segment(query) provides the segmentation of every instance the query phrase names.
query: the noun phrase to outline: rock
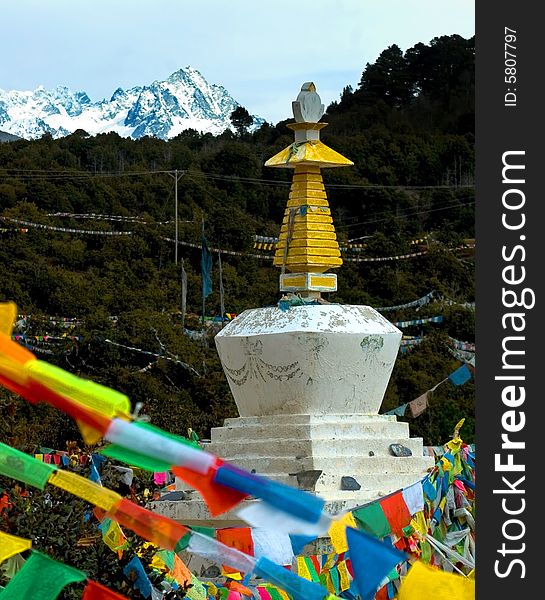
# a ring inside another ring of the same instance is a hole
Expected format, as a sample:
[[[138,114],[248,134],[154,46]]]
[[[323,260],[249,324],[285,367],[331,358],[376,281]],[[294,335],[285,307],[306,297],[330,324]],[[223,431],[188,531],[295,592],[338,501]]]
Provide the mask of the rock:
[[[341,490],[350,491],[356,491],[361,489],[361,486],[356,479],[350,476],[343,476],[341,479]]]
[[[391,444],[389,447],[390,452],[395,456],[398,457],[408,457],[412,456],[412,451],[408,448],[400,444]]]
[[[306,471],[301,471],[290,475],[296,477],[298,483],[299,489],[310,491],[314,491],[317,482],[323,471],[321,470],[308,470]]]
[[[186,494],[182,491],[173,491],[166,494],[160,498],[160,501],[178,501],[183,500],[186,498]]]

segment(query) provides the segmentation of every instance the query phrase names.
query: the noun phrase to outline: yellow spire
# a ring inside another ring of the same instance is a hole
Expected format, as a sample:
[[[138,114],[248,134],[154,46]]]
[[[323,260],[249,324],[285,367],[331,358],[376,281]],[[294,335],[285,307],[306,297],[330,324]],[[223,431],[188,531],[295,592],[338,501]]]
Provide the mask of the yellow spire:
[[[319,141],[319,131],[328,124],[317,122],[323,114],[323,107],[313,83],[305,83],[293,107],[297,122],[287,126],[295,131],[295,142],[268,160],[264,166],[294,169],[294,175],[273,264],[282,268],[280,291],[316,292],[336,290],[336,275],[324,273],[330,269],[342,266],[342,261],[320,168],[354,165],[351,161]],[[292,272],[285,275],[285,270]]]
[[[319,166],[296,165],[287,206],[274,259],[274,266],[283,267],[292,272],[313,272],[322,273],[331,268],[340,266],[342,261],[334,227]]]

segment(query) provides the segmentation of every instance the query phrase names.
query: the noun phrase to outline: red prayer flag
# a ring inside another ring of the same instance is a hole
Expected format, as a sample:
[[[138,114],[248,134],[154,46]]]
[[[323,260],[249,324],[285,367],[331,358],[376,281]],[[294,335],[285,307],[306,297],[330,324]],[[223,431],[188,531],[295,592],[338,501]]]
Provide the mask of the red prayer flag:
[[[378,590],[375,596],[375,600],[389,600],[388,593],[388,586],[386,585],[384,586]]]
[[[392,495],[385,498],[380,501],[380,505],[384,513],[392,531],[392,532],[401,537],[402,533],[402,529],[411,523],[411,515],[401,491],[399,491]]]
[[[214,478],[218,468],[225,463],[217,457],[215,462],[205,475],[193,471],[187,468],[176,466],[172,466],[172,473],[199,491],[206,503],[211,515],[215,517],[226,512],[240,503],[247,495],[220,484],[214,482]]]
[[[82,600],[126,600],[126,597],[121,595],[98,583],[89,579],[88,582],[83,592]]]
[[[235,548],[240,551],[251,556],[254,556],[254,547],[253,540],[250,528],[228,528],[216,530],[216,539],[227,546]],[[222,565],[222,566],[226,574],[239,572],[235,569],[231,568],[226,565]]]
[[[319,575],[321,571],[321,566],[319,561],[318,560],[317,556],[312,555],[310,558],[316,570],[316,573]],[[342,560],[339,554],[339,562]]]
[[[157,514],[134,503],[126,499],[122,499],[120,503],[107,515],[116,521],[121,525],[126,527],[134,532],[141,537],[153,543],[162,548],[169,550],[174,550],[178,542],[185,534],[189,532],[188,528],[170,519]]]
[[[237,592],[243,596],[247,596],[253,599],[253,593],[250,589],[243,585],[233,580],[229,580],[231,581],[226,582],[226,586],[230,591]]]

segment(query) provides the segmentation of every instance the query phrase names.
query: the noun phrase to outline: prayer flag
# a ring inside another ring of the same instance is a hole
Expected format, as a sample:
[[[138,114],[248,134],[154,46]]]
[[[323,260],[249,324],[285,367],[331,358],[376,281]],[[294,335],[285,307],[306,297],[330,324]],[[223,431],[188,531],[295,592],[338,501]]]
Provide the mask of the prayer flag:
[[[428,391],[409,403],[408,404],[412,417],[416,417],[423,413],[428,406]]]
[[[94,581],[89,580],[83,592],[82,599],[80,600],[126,600],[126,598]]]
[[[209,249],[207,241],[204,235],[204,225],[203,223],[202,242],[201,269],[202,279],[202,293],[203,299],[208,297],[212,291],[212,281],[211,277],[212,265],[212,255]]]
[[[337,554],[340,554],[348,550],[348,545],[346,539],[346,528],[349,527],[357,528],[353,513],[349,512],[343,515],[340,519],[333,522],[329,530],[329,535],[334,549]]]
[[[403,580],[399,592],[399,600],[420,600],[423,598],[432,598],[435,600],[474,600],[475,596],[475,581],[464,577],[448,573],[426,565],[419,561],[413,564],[405,578]]]
[[[356,520],[366,532],[381,539],[392,532],[387,518],[379,502],[374,502],[358,509],[354,509],[352,512]]]
[[[264,528],[251,528],[251,534],[253,541],[253,554],[257,559],[264,556],[276,563],[282,565],[291,565],[294,559],[294,555],[291,543],[290,536],[286,533]]]
[[[401,491],[399,491],[380,500],[380,504],[391,528],[392,532],[401,537],[403,533],[402,530],[411,522],[411,515],[408,508]]]
[[[8,534],[0,531],[0,564],[4,561],[17,554],[31,548],[32,544],[31,540],[29,540]]]
[[[248,495],[239,491],[230,488],[215,482],[215,476],[218,469],[223,463],[220,458],[216,458],[214,463],[208,470],[207,474],[201,474],[187,468],[173,466],[172,470],[175,475],[199,491],[205,501],[212,516],[217,516],[225,512],[238,505]]]
[[[139,591],[145,598],[149,598],[152,594],[152,586],[150,581],[139,558],[135,555],[127,565],[123,569],[124,574],[133,582],[133,587]]]
[[[22,568],[10,581],[1,594],[2,600],[55,600],[64,587],[72,583],[83,581],[87,578],[85,573],[72,567],[53,560],[46,555],[33,551],[31,555]]]
[[[292,596],[296,600],[323,600],[326,595],[326,590],[321,586],[300,577],[288,570],[267,559],[266,557],[262,557],[257,562],[255,568],[256,575],[260,576],[281,588]]]
[[[371,600],[381,582],[398,563],[407,559],[406,555],[393,547],[378,540],[372,536],[352,528],[347,528],[346,534],[357,586],[363,600]],[[422,598],[428,598],[424,594]],[[431,594],[430,598],[435,597]]]
[[[30,456],[0,442],[0,474],[12,478],[43,490],[49,478],[55,472],[56,467],[37,460]]]
[[[410,514],[413,515],[423,510],[424,506],[424,501],[422,483],[423,482],[419,481],[408,487],[403,489],[402,494]]]
[[[188,528],[166,517],[159,515],[124,498],[108,513],[108,516],[134,532],[141,537],[160,547],[170,550],[174,550],[180,539],[189,531]]]
[[[49,480],[49,483],[70,493],[108,512],[113,510],[116,505],[122,501],[122,497],[115,492],[99,485],[90,480],[69,471],[59,470],[52,474]]]
[[[448,376],[448,378],[454,385],[458,386],[462,385],[471,379],[472,375],[468,365],[464,363],[464,364],[455,371]]]

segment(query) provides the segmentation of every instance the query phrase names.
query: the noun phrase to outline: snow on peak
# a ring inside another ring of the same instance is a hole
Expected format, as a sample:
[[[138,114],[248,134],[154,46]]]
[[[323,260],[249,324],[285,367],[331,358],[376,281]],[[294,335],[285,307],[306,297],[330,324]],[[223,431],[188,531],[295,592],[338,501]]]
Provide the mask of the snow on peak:
[[[34,91],[5,91],[0,88],[0,123],[4,131],[28,139],[37,138],[48,132],[54,137],[63,137],[81,128],[91,134],[115,132],[122,136],[136,138],[150,136],[166,139],[173,137],[188,128],[217,134],[231,127],[230,115],[239,105],[222,86],[208,83],[198,69],[188,66],[172,73],[166,80],[154,82],[142,87],[136,86],[128,90],[118,87],[110,98],[93,102],[84,91],[72,92],[68,87],[59,85],[51,91],[39,85]],[[254,116],[254,126],[259,126],[264,120]]]

